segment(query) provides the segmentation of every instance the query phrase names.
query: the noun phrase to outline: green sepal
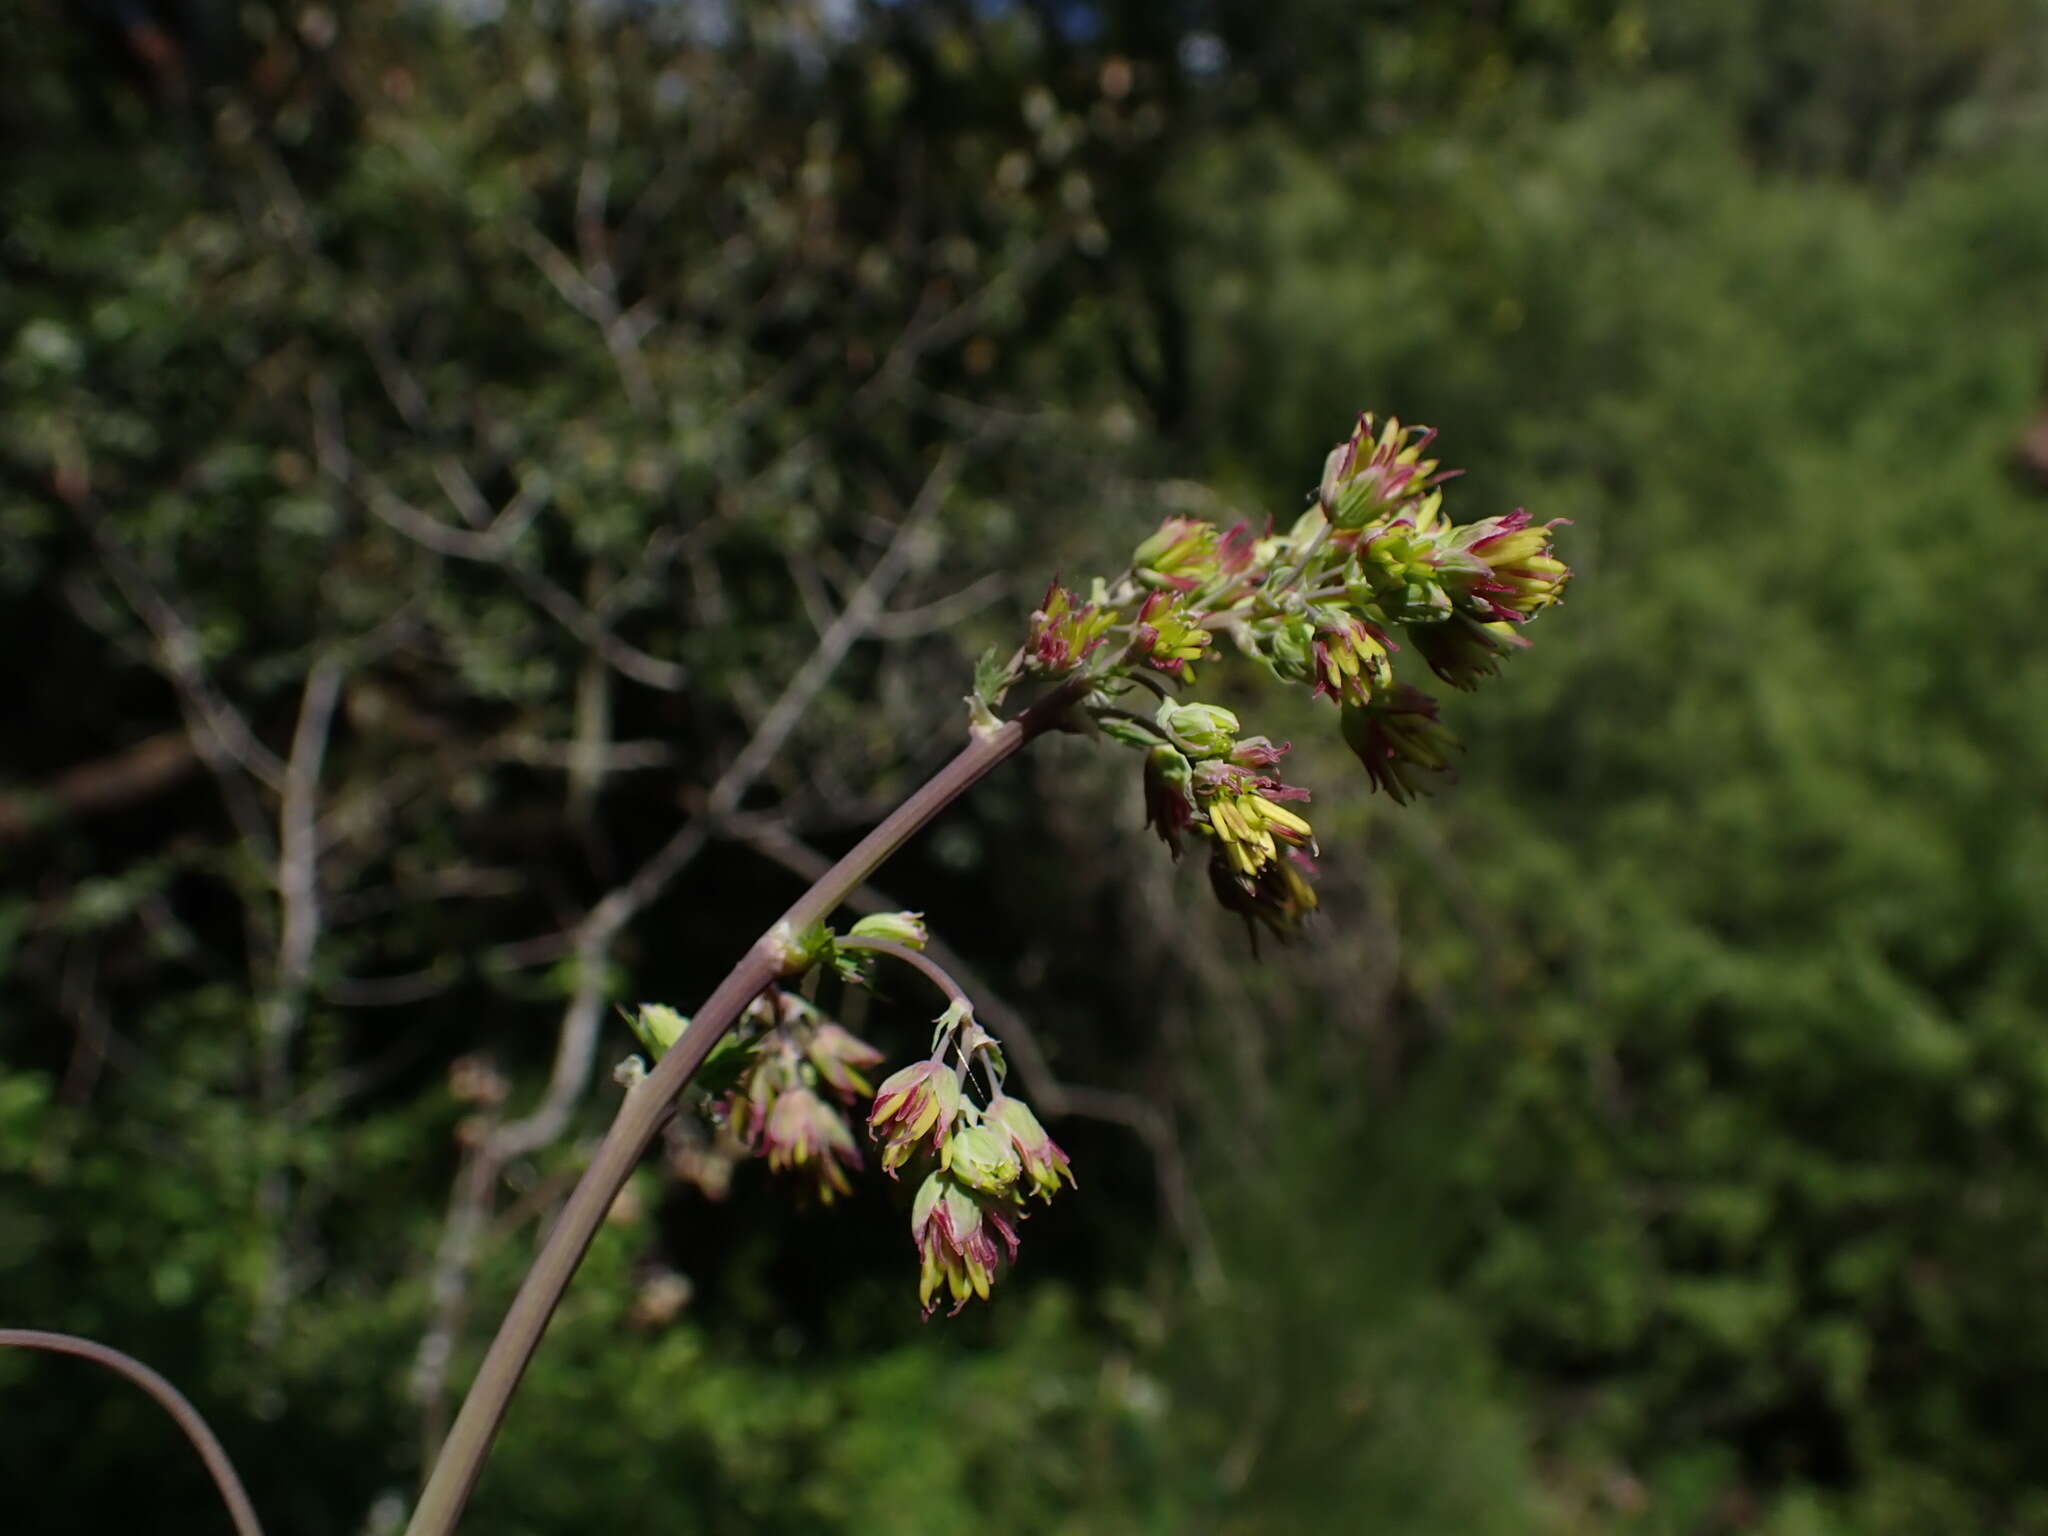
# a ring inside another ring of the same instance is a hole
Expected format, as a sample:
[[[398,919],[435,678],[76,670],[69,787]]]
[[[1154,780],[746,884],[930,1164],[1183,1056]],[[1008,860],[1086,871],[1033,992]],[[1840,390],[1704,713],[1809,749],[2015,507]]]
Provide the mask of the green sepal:
[[[688,1027],[690,1019],[667,1005],[643,1002],[636,1012],[623,1012],[631,1030],[655,1060],[659,1060]]]

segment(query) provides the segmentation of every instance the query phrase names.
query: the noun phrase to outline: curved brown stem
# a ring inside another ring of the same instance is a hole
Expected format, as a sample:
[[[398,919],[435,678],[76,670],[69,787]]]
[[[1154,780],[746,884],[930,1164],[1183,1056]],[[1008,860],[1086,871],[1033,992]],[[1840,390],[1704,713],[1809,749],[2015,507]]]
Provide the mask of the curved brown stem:
[[[226,1506],[238,1536],[262,1536],[262,1529],[244,1488],[226,1452],[198,1410],[163,1376],[126,1353],[95,1341],[68,1334],[28,1329],[0,1329],[0,1347],[19,1347],[75,1356],[94,1362],[127,1378],[155,1399],[175,1421],[198,1452]]]

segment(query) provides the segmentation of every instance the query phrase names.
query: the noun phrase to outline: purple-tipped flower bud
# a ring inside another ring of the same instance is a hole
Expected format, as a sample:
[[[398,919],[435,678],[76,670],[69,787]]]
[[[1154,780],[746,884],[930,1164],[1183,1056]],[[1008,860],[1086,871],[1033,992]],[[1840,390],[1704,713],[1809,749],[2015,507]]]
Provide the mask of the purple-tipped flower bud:
[[[1446,771],[1459,744],[1453,734],[1439,723],[1437,702],[1430,695],[1405,684],[1380,701],[1362,707],[1346,706],[1340,721],[1345,740],[1363,764],[1375,788],[1385,791],[1395,802],[1403,804],[1430,787],[1419,775]]]
[[[903,912],[870,914],[859,919],[849,930],[849,937],[865,937],[881,939],[915,950],[922,950],[928,941],[929,933],[921,912]]]
[[[1176,857],[1180,856],[1182,839],[1194,819],[1194,805],[1190,792],[1192,769],[1186,757],[1173,747],[1162,745],[1151,748],[1146,757],[1143,778],[1147,825],[1155,829]]]
[[[804,1054],[820,1077],[832,1090],[848,1100],[871,1093],[872,1089],[862,1074],[864,1069],[877,1065],[884,1059],[881,1052],[837,1023],[828,1021],[817,1025],[804,1044]]]
[[[1314,693],[1340,705],[1365,703],[1392,678],[1388,642],[1376,628],[1357,618],[1346,618],[1319,625],[1312,648],[1316,681]]]
[[[1188,593],[1215,574],[1218,531],[1211,523],[1196,519],[1168,517],[1154,534],[1141,543],[1133,554],[1132,564],[1141,579]]]
[[[762,1147],[772,1171],[796,1170],[813,1177],[819,1198],[826,1204],[850,1189],[845,1170],[862,1167],[860,1152],[841,1114],[807,1088],[792,1088],[778,1095],[768,1113],[762,1133]]]
[[[926,1140],[935,1153],[943,1146],[960,1111],[961,1087],[955,1070],[936,1057],[904,1068],[883,1082],[869,1117],[871,1133],[882,1146],[882,1166],[893,1175]]]
[[[1314,871],[1313,862],[1298,852],[1290,851],[1285,858],[1269,861],[1255,875],[1243,875],[1220,852],[1211,862],[1209,872],[1213,891],[1222,906],[1244,917],[1256,947],[1257,925],[1262,926],[1284,942],[1289,941],[1318,906],[1318,898],[1308,878]]]
[[[1487,519],[1460,529],[1451,542],[1454,548],[1482,563],[1481,572],[1462,589],[1486,618],[1522,623],[1559,599],[1571,572],[1551,551],[1551,529],[1564,519],[1537,527],[1524,509],[1505,516]]]
[[[1263,736],[1244,738],[1237,742],[1229,754],[1229,761],[1235,767],[1256,771],[1275,767],[1291,748],[1290,744],[1275,744]]]
[[[1069,1186],[1074,1184],[1068,1157],[1049,1137],[1033,1112],[1025,1102],[998,1093],[985,1112],[984,1125],[1007,1137],[1021,1165],[1023,1176],[1042,1199],[1049,1201],[1058,1189],[1063,1178]]]
[[[1484,678],[1497,674],[1500,659],[1514,650],[1528,647],[1529,641],[1517,632],[1516,625],[1503,621],[1482,622],[1459,613],[1439,623],[1413,625],[1407,630],[1413,645],[1440,679],[1465,691],[1475,688]]]
[[[919,1300],[927,1316],[934,1310],[941,1288],[951,1295],[956,1314],[971,1296],[988,1297],[1002,1253],[996,1245],[999,1237],[1013,1261],[1017,1250],[1014,1203],[979,1194],[944,1172],[931,1174],[919,1189],[911,1215],[911,1231],[920,1256]]]
[[[1195,679],[1191,664],[1206,656],[1214,638],[1189,612],[1177,595],[1158,590],[1150,595],[1141,607],[1133,631],[1133,657],[1144,665],[1189,684]]]
[[[1097,648],[1118,619],[1115,612],[1092,603],[1083,603],[1071,592],[1054,582],[1048,589],[1039,609],[1033,613],[1024,650],[1028,665],[1041,675],[1062,676],[1079,667]]]
[[[1438,461],[1421,457],[1436,435],[1433,428],[1405,427],[1393,417],[1375,434],[1375,417],[1362,413],[1350,439],[1327,458],[1319,500],[1332,525],[1340,530],[1354,530],[1391,515],[1450,475],[1438,472]]]

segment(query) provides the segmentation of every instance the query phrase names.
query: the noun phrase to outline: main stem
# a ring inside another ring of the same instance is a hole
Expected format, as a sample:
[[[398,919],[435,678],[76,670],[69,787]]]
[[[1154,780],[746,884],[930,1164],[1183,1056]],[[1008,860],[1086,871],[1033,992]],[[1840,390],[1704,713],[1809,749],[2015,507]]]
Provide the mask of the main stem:
[[[751,948],[696,1012],[689,1026],[644,1080],[627,1094],[588,1168],[570,1195],[491,1344],[437,1458],[407,1528],[407,1536],[447,1536],[456,1527],[509,1403],[556,1307],[603,1219],[683,1088],[747,1005],[783,971],[778,934],[794,935],[828,916],[912,836],[975,783],[1035,737],[1063,721],[1079,690],[1071,683],[966,747],[813,884]]]

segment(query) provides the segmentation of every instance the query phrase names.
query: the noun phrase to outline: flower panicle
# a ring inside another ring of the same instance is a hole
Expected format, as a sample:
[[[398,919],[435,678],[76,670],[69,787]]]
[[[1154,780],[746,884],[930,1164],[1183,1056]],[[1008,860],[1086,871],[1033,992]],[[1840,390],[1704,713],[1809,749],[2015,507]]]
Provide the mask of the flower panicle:
[[[883,1059],[878,1051],[798,995],[780,986],[766,989],[740,1014],[739,1031],[708,1058],[698,1081],[713,1117],[737,1152],[763,1157],[773,1172],[796,1174],[825,1204],[850,1190],[846,1172],[862,1167],[860,1150],[838,1102],[850,1104],[868,1091],[865,1071]],[[659,1034],[673,1027],[662,1011],[642,1008],[642,1029],[651,1017]]]
[[[958,1000],[940,1019],[933,1057],[904,1069],[884,1083],[870,1117],[871,1132],[882,1147],[884,1166],[893,1174],[915,1156],[926,1170],[913,1206],[912,1231],[920,1262],[919,1300],[928,1315],[943,1296],[951,1296],[955,1311],[969,1299],[987,1296],[1002,1260],[1014,1261],[1026,1195],[1048,1201],[1061,1185],[1074,1183],[1067,1156],[1051,1139],[1026,1103],[1004,1092],[1005,1067],[999,1045]],[[977,1078],[990,1085],[986,1103],[976,1101],[971,1088]]]
[[[1539,523],[1524,509],[1459,525],[1445,512],[1444,487],[1457,473],[1435,457],[1436,429],[1364,412],[1329,456],[1313,504],[1285,533],[1170,516],[1134,551],[1129,589],[1140,606],[1122,667],[1097,672],[1089,703],[1123,719],[1104,734],[1143,751],[1144,820],[1178,858],[1191,838],[1207,841],[1218,896],[1261,926],[1291,928],[1316,907],[1305,854],[1315,846],[1307,821],[1286,803],[1306,796],[1271,777],[1282,752],[1262,737],[1242,737],[1236,715],[1218,706],[1165,697],[1149,735],[1114,704],[1129,682],[1144,682],[1156,692],[1193,682],[1193,663],[1221,638],[1338,709],[1341,734],[1365,768],[1370,786],[1404,805],[1448,770],[1458,742],[1439,720],[1436,700],[1396,674],[1400,654],[1450,686],[1467,691],[1498,672],[1502,660],[1529,644],[1521,629],[1562,598],[1572,573],[1554,547],[1563,518]],[[1217,762],[1258,774],[1259,784],[1215,771]],[[1108,601],[1126,602],[1125,588],[1111,588]]]

